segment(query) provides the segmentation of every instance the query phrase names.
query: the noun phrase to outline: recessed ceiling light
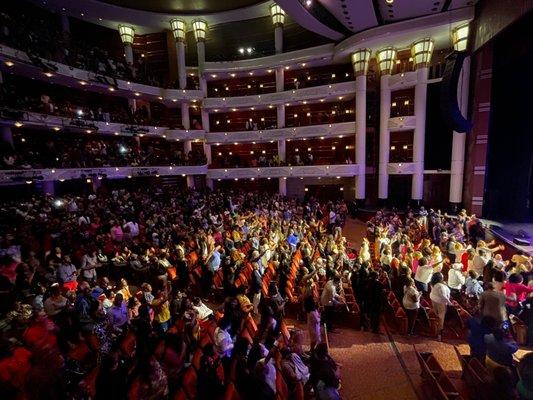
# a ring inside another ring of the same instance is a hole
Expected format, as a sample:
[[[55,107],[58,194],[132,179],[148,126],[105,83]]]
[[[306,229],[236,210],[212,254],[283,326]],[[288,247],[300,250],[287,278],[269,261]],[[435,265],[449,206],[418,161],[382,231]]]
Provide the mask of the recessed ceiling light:
[[[231,77],[235,77],[237,75],[235,73],[231,73],[230,75]]]
[[[80,85],[84,86],[87,85],[87,82],[83,81],[79,81]]]
[[[116,90],[112,87],[109,87],[108,90],[112,92]]]
[[[272,69],[268,69],[267,72],[267,73],[271,73],[274,71]]]
[[[102,18],[99,17],[98,20],[101,21],[102,21]]]
[[[136,96],[140,96],[140,93],[139,92],[135,92],[134,95]]]
[[[389,4],[393,4],[394,0],[386,0],[386,3]]]
[[[240,54],[244,54],[245,50],[244,48],[239,48],[238,50]]]
[[[45,75],[45,76],[49,77],[49,78],[53,76],[53,74],[49,72],[44,73]]]
[[[6,66],[11,67],[15,64],[11,61],[6,61],[5,64]]]
[[[216,78],[218,76],[216,74],[212,74],[211,76],[212,78]]]

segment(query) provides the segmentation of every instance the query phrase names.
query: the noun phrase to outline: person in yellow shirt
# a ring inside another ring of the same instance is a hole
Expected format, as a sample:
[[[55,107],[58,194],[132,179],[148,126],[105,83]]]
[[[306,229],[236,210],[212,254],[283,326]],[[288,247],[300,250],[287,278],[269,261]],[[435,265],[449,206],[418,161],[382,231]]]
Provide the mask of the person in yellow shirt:
[[[170,325],[170,306],[166,292],[163,290],[159,290],[157,294],[151,305],[154,311],[154,318],[153,322],[155,330],[161,334],[163,334],[169,329]]]

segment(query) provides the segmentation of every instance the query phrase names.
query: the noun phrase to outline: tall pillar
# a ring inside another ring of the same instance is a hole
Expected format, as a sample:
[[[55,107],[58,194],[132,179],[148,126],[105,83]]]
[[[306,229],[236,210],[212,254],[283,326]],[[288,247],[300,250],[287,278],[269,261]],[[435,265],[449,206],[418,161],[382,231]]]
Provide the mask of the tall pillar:
[[[204,20],[198,19],[192,22],[192,24],[197,46],[198,72],[200,87],[205,97],[207,94],[207,87],[206,82],[204,77],[205,67],[205,40],[207,28],[207,24]]]
[[[185,141],[184,142],[184,152],[187,156],[189,152],[192,151],[192,142],[191,140],[187,140]]]
[[[411,56],[417,76],[415,88],[415,98],[414,102],[415,124],[413,143],[413,158],[414,170],[412,180],[412,186],[411,199],[417,203],[421,201],[423,197],[424,187],[424,163],[425,141],[426,112],[427,104],[427,90],[428,68],[431,59],[434,43],[430,38],[424,38],[413,43],[411,47]]]
[[[207,82],[204,76],[203,75],[199,75],[199,82],[200,90],[201,90],[204,97],[207,97]]]
[[[187,85],[186,63],[185,58],[185,43],[182,41],[176,41],[177,60],[178,64],[178,73],[179,89],[185,89]]]
[[[279,54],[283,52],[283,26],[281,25],[277,25],[274,30],[275,34],[275,50],[276,54]]]
[[[283,53],[283,26],[285,18],[285,13],[283,9],[278,5],[274,3],[270,7],[270,13],[274,27],[275,37],[275,48],[276,54]]]
[[[287,194],[287,181],[285,178],[281,177],[279,179],[279,194],[283,196],[286,196]]]
[[[466,133],[462,132],[462,133],[454,131],[452,141],[451,173],[450,180],[450,187],[449,202],[457,206],[462,202],[465,157]],[[469,76],[470,76],[470,57],[466,57],[464,60],[458,85],[458,102],[462,115],[466,116],[468,112]]]
[[[133,59],[133,50],[131,45],[129,44],[125,44],[124,47],[124,51],[126,63],[129,65],[133,65],[134,60]]]
[[[355,141],[355,162],[358,166],[359,170],[356,179],[356,199],[363,204],[366,193],[365,187],[366,179],[366,76],[368,69],[368,65],[371,53],[369,49],[360,49],[352,54],[352,64],[354,69],[354,73],[356,77],[355,86],[356,94],[355,98],[356,102],[355,107],[356,136]]]
[[[185,130],[189,130],[190,128],[190,121],[189,104],[188,102],[185,102],[181,103],[181,117],[182,125]]]
[[[0,126],[0,138],[2,142],[6,143],[12,148],[14,147],[13,136],[12,131],[10,126],[9,126],[4,125]]]
[[[414,102],[415,124],[413,143],[413,158],[414,170],[412,180],[412,191],[411,196],[412,200],[419,201],[423,199],[424,169],[425,136],[426,116],[427,90],[427,85],[428,67],[422,67],[417,69],[417,82],[415,86],[415,98]]]
[[[366,161],[366,75],[361,75],[356,77],[356,128],[355,161],[360,171],[356,177],[356,200],[365,200]]]
[[[209,166],[212,162],[212,158],[211,145],[205,141],[204,140],[203,147],[204,153],[206,157],[207,163]]]
[[[389,85],[390,74],[380,76],[380,120],[379,143],[379,155],[378,198],[384,200],[388,198],[388,182],[389,178],[388,171],[389,156],[390,150],[390,132],[388,127],[391,108],[391,92]]]
[[[209,117],[209,113],[203,109],[202,108],[201,114],[202,122],[202,126],[203,128],[206,133],[210,131]],[[212,163],[211,145],[206,142],[208,141],[204,141],[203,146],[204,153],[206,157],[208,165]]]
[[[280,66],[282,67],[277,67],[275,71],[276,85],[276,92],[283,92],[284,90],[284,67]]]
[[[205,68],[205,42],[203,41],[198,41],[197,44],[197,49],[198,65],[199,75],[202,76],[204,72]]]
[[[185,49],[186,29],[186,25],[185,21],[176,18],[169,21],[173,35],[175,39],[176,51],[177,55],[178,73],[178,80],[180,89],[186,89],[186,72]]]
[[[285,105],[283,104],[279,104],[275,107],[277,107],[277,128],[284,128],[285,126]]]
[[[284,139],[279,139],[277,143],[278,145],[278,156],[281,162],[286,162],[286,140]]]
[[[195,188],[194,181],[194,176],[192,175],[187,175],[186,179],[187,185],[187,186],[189,189],[193,189]]]
[[[132,46],[134,41],[135,30],[132,26],[124,25],[119,25],[118,30],[119,28],[119,33],[124,46],[125,59],[128,65],[132,66],[133,62],[133,50]]]

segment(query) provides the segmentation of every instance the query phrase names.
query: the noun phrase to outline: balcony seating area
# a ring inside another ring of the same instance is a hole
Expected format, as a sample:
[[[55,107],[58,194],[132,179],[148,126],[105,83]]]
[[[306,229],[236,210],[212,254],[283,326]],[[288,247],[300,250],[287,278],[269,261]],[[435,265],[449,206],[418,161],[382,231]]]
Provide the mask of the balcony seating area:
[[[206,161],[204,154],[197,151],[184,154],[182,143],[169,142],[161,138],[122,137],[92,134],[59,133],[44,131],[25,130],[14,135],[14,143],[12,147],[2,142],[1,159],[3,169],[77,168],[98,167],[134,166],[204,165]]]

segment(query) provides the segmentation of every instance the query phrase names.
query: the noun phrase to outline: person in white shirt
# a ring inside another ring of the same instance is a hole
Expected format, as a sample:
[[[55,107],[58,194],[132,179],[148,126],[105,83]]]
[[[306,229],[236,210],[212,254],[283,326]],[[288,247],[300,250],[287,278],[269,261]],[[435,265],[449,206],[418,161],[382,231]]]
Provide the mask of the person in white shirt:
[[[458,300],[460,297],[460,292],[462,287],[465,283],[465,276],[463,275],[462,268],[463,267],[462,263],[453,263],[448,273],[448,287],[450,288],[452,297]]]
[[[231,336],[228,331],[231,326],[230,319],[222,318],[214,332],[214,341],[215,347],[219,356],[224,363],[226,361],[231,357],[231,353],[234,346]]]
[[[404,294],[402,301],[404,307],[408,318],[408,335],[414,335],[414,329],[419,308],[420,308],[420,299],[422,294],[416,288],[415,282],[412,278],[408,278],[407,283],[403,288]]]
[[[414,279],[416,284],[417,289],[423,292],[428,292],[428,285],[432,279],[433,273],[433,268],[430,264],[429,266],[427,260],[424,256],[418,260],[418,267],[416,271]]]
[[[483,276],[483,272],[484,268],[490,259],[492,257],[483,249],[481,249],[477,251],[477,254],[473,257],[472,264],[472,268],[479,276]]]
[[[438,272],[433,275],[432,282],[432,288],[430,294],[430,298],[432,302],[434,312],[438,316],[439,320],[439,340],[443,339],[442,338],[442,332],[444,327],[444,323],[447,309],[447,306],[452,304],[450,298],[451,293],[449,288],[443,281],[443,277],[442,273]]]

